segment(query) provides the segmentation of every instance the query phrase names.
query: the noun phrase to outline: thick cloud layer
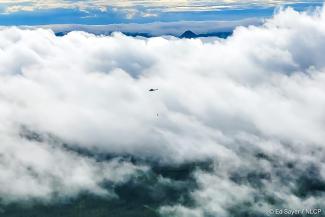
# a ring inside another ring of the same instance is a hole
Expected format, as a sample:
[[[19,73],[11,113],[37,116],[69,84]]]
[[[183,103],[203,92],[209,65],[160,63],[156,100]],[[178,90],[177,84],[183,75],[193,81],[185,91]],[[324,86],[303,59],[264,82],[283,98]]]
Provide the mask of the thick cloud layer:
[[[0,192],[1,198],[46,198],[52,194],[73,195],[81,191],[92,191],[102,193],[101,183],[105,181],[122,182],[144,168],[123,161],[101,162],[74,150],[111,155],[128,155],[165,164],[177,164],[185,162],[211,160],[215,163],[212,172],[197,171],[194,175],[200,187],[193,195],[196,207],[188,208],[178,205],[161,208],[161,214],[181,216],[227,216],[238,207],[248,207],[261,212],[276,206],[300,208],[324,206],[325,161],[324,157],[325,125],[325,64],[324,60],[325,42],[325,12],[320,10],[311,14],[299,13],[287,8],[260,27],[240,27],[235,30],[234,35],[226,40],[216,39],[208,41],[155,38],[139,39],[117,34],[110,37],[102,37],[80,32],[73,32],[63,37],[57,37],[49,30],[22,30],[15,28],[2,29],[0,33],[0,109],[1,169],[0,181],[3,188]],[[151,88],[159,88],[158,92],[147,92]],[[308,182],[318,183],[311,187]]]

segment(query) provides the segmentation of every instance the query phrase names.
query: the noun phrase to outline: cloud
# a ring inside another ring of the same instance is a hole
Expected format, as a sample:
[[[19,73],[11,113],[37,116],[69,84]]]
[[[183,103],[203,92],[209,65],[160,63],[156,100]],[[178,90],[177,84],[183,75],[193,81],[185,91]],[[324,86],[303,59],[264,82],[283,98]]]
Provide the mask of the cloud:
[[[77,0],[73,1],[63,0],[47,0],[43,1],[35,0],[19,0],[14,3],[12,1],[4,0],[0,0],[0,4],[5,5],[5,13],[12,13],[20,11],[30,11],[46,9],[68,9],[79,9],[84,11],[97,9],[98,10],[105,11],[109,8],[117,8],[124,9],[131,12],[136,8],[142,7],[154,12],[155,10],[170,11],[203,11],[220,10],[228,8],[236,9],[240,8],[244,8],[252,6],[274,6],[282,4],[303,3],[306,1],[294,0],[290,1],[276,0],[268,0],[258,1],[254,0],[250,1],[238,0],[227,0],[217,1],[208,0],[200,1],[174,0],[158,0],[154,1],[144,0],[139,1],[121,0],[118,1],[114,0],[89,0],[83,1]],[[307,3],[317,2],[318,4],[323,2],[314,0]]]
[[[97,36],[83,32],[73,32],[63,37],[57,37],[49,30],[24,30],[16,28],[5,28],[0,31],[0,137],[2,142],[0,167],[8,169],[1,170],[0,181],[5,188],[0,193],[2,198],[16,198],[44,197],[53,194],[73,195],[81,191],[91,191],[102,194],[101,183],[110,180],[119,183],[146,169],[127,162],[98,162],[94,157],[87,157],[73,150],[111,155],[127,155],[162,164],[176,164],[210,159],[215,163],[212,172],[198,171],[194,175],[200,188],[191,193],[196,205],[191,208],[179,204],[161,208],[161,212],[169,216],[203,216],[207,215],[230,216],[238,210],[250,209],[260,214],[273,207],[295,208],[325,206],[323,202],[325,177],[324,151],[325,65],[324,58],[325,42],[324,10],[318,10],[313,13],[299,13],[291,9],[280,12],[262,26],[238,27],[230,38],[205,41],[157,37],[148,39],[128,37],[118,33],[111,36]],[[42,139],[32,139],[24,134],[25,130],[41,135]],[[149,92],[149,88],[159,88],[158,92]]]

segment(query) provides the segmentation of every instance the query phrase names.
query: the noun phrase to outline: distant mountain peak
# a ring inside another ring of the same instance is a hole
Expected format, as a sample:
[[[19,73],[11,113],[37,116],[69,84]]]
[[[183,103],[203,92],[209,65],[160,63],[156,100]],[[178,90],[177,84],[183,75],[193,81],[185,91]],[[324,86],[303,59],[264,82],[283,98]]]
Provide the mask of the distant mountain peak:
[[[193,32],[189,30],[185,31],[180,37],[181,38],[195,38],[199,36]]]

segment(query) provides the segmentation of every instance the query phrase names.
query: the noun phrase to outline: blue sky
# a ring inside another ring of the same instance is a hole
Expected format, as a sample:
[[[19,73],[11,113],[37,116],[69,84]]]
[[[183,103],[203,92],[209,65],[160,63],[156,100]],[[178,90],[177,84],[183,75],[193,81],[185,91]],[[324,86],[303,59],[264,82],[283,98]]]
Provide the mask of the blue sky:
[[[20,0],[0,0],[0,25],[33,25],[56,24],[103,24],[136,23],[166,22],[189,21],[224,20],[235,20],[254,17],[267,17],[272,15],[275,8],[281,6],[291,6],[299,10],[306,10],[311,7],[321,6],[323,2],[318,0],[300,1],[295,0],[291,1],[271,0],[248,1],[240,0],[221,0],[219,1],[205,0],[196,1],[192,0],[131,0],[92,0],[81,0]]]

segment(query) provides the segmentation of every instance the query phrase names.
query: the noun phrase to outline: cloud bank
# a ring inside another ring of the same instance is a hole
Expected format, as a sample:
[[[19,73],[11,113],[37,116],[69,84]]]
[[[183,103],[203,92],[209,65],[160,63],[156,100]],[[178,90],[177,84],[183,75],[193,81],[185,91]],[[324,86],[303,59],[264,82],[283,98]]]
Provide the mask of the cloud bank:
[[[325,139],[325,94],[325,13],[323,9],[310,13],[299,13],[291,9],[280,12],[262,26],[238,27],[230,38],[205,41],[158,37],[147,39],[131,38],[118,33],[111,36],[97,36],[82,32],[73,32],[63,37],[57,37],[49,30],[23,30],[16,28],[5,28],[0,31],[0,168],[0,184],[8,187],[0,189],[0,198],[10,201],[15,200],[52,198],[52,195],[73,196],[85,190],[100,194],[109,193],[100,186],[105,181],[116,183],[124,182],[148,168],[127,161],[115,159],[101,162],[83,152],[121,156],[128,155],[162,164],[180,164],[186,162],[212,160],[215,166],[211,172],[198,171],[193,175],[200,187],[191,194],[195,202],[194,207],[186,207],[180,204],[161,208],[160,213],[167,216],[231,216],[237,209],[245,207],[265,215],[265,210],[275,207],[298,208],[324,207],[325,159],[324,143]],[[151,88],[160,88],[156,93],[147,92]]]

